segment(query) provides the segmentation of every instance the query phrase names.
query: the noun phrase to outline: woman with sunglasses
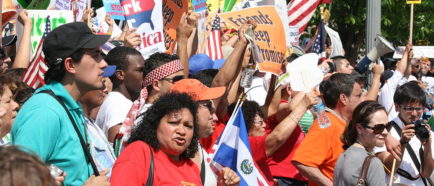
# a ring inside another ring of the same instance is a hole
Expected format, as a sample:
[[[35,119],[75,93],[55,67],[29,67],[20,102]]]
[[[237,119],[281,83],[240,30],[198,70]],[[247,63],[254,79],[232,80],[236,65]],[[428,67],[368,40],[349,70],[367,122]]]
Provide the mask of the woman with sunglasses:
[[[339,186],[356,185],[359,178],[363,163],[366,157],[373,154],[373,147],[382,147],[385,143],[385,139],[390,129],[390,124],[388,124],[387,113],[383,106],[374,101],[365,101],[358,105],[352,115],[352,119],[346,128],[340,140],[344,143],[345,152],[341,154],[335,166],[334,177],[334,185]],[[374,157],[370,163],[365,182],[368,186],[385,186],[385,174],[383,166],[380,160]]]

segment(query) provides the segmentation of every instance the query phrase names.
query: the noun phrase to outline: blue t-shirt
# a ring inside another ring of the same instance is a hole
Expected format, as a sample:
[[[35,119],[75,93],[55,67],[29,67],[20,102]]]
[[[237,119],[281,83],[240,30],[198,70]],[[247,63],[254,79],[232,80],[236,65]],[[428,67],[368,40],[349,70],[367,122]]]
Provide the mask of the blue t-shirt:
[[[64,184],[74,186],[82,185],[93,173],[92,167],[87,161],[79,140],[78,136],[66,112],[60,103],[54,98],[48,94],[44,93],[38,93],[39,91],[50,89],[59,97],[63,100],[66,106],[73,117],[82,135],[89,144],[89,138],[85,129],[85,122],[83,112],[79,103],[74,100],[60,82],[50,82],[36,91],[34,95],[27,101],[19,111],[11,131],[12,144],[23,146],[35,152],[48,164],[54,164],[66,172],[67,175]]]

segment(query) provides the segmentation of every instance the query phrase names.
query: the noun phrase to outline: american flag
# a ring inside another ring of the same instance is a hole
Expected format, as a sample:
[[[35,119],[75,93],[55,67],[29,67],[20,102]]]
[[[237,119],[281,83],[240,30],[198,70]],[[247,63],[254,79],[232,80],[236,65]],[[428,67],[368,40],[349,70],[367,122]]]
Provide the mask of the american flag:
[[[318,54],[320,58],[320,61],[324,61],[326,58],[326,51],[325,53],[326,48],[325,43],[326,37],[326,33],[324,25],[324,22],[321,20],[319,25],[317,29],[317,34],[311,51]]]
[[[42,51],[42,47],[44,40],[47,35],[51,30],[50,16],[47,16],[46,20],[46,24],[44,33],[38,45],[34,56],[24,74],[23,81],[24,82],[35,89],[39,88],[45,84],[44,77],[45,72],[49,69],[48,68],[46,64],[44,59],[44,55]]]
[[[205,51],[205,55],[206,54],[213,60],[215,60],[220,59],[224,57],[223,54],[221,44],[220,19],[221,18],[217,15],[212,25],[212,29],[208,39],[207,44]]]
[[[316,9],[319,4],[329,3],[333,0],[291,0],[291,1],[288,5],[288,14],[289,26],[295,26],[299,28],[299,34],[301,34],[307,26]]]

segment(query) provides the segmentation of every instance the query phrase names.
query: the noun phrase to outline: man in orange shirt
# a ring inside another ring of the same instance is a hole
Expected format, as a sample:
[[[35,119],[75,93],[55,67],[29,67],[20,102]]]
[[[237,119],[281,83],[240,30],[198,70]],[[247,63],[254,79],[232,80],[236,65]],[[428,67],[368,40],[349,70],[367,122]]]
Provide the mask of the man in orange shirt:
[[[333,186],[333,172],[335,164],[340,154],[344,151],[342,147],[343,145],[340,139],[346,125],[350,121],[352,113],[356,106],[361,102],[362,90],[360,86],[350,74],[337,73],[331,76],[330,79],[325,82],[321,85],[320,90],[323,95],[323,101],[328,108],[326,113],[330,121],[330,125],[325,127],[319,125],[317,118],[299,147],[296,151],[292,161],[297,168],[308,180],[310,185],[320,185]]]

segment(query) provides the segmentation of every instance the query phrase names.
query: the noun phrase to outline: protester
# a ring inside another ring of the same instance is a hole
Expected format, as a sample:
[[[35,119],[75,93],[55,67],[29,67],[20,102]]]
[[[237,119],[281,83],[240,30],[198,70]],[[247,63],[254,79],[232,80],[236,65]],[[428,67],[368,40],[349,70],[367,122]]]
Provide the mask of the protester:
[[[351,74],[354,70],[354,68],[351,64],[344,56],[335,56],[331,58],[335,64],[336,68],[336,72],[338,73],[342,73]]]
[[[388,122],[385,109],[375,101],[365,101],[357,106],[353,113],[352,119],[345,129],[341,139],[344,145],[345,152],[341,154],[335,165],[334,180],[333,185],[340,186],[357,185],[359,179],[361,174],[360,173],[363,169],[363,163],[366,157],[372,155],[374,147],[380,147],[384,146],[386,137],[391,126]],[[378,158],[373,158],[368,165],[368,170],[365,182],[366,185],[375,186],[383,186],[386,184],[385,177],[385,172],[382,163]]]
[[[87,157],[86,151],[89,151],[86,144],[91,143],[85,130],[85,126],[83,112],[77,100],[88,91],[103,88],[103,69],[107,67],[107,64],[102,57],[99,47],[110,38],[106,35],[93,35],[86,23],[78,22],[63,25],[55,29],[46,36],[43,45],[43,51],[45,56],[45,60],[48,66],[48,70],[45,74],[45,81],[47,84],[36,91],[35,95],[30,98],[23,106],[20,110],[11,132],[13,144],[24,146],[36,152],[45,163],[54,164],[66,172],[67,176],[64,184],[69,185],[82,185],[92,174],[96,174],[91,165],[91,157]],[[93,180],[101,177],[106,179],[105,174],[97,177],[92,177]]]
[[[96,118],[96,122],[106,135],[111,143],[114,139],[115,135],[117,134],[122,123],[125,119],[131,107],[133,102],[138,97],[142,87],[144,60],[140,52],[133,48],[127,47],[116,47],[109,52],[105,58],[108,64],[116,68],[116,73],[109,77],[113,83],[113,87],[114,91],[110,92],[102,105]]]
[[[11,79],[8,77],[4,75],[0,75],[0,120],[1,118],[0,125],[0,146],[6,145],[10,143],[10,137],[9,133],[11,129],[13,123],[17,114],[18,106],[18,104],[14,101],[13,96],[11,89],[14,85]]]
[[[394,182],[398,181],[399,183],[413,185],[427,185],[427,178],[429,178],[434,168],[434,157],[432,153],[433,144],[432,143],[432,133],[429,125],[418,125],[414,123],[421,118],[426,102],[424,91],[415,81],[410,81],[398,87],[393,98],[398,116],[391,121],[392,128],[390,134],[394,139],[399,140],[401,153],[399,155],[398,153],[399,159],[394,160],[394,156],[390,152],[386,151],[386,147],[374,148],[377,157],[381,160],[388,170],[392,170],[392,167],[398,168],[394,177]],[[386,181],[389,182],[390,176],[390,172],[386,177]],[[424,137],[419,135],[421,135],[420,131],[424,131]],[[396,161],[395,166],[393,166],[393,161]]]
[[[91,117],[91,111],[102,104],[107,94],[104,93],[105,90],[92,90],[84,94],[79,100],[82,107],[86,122],[87,130],[89,137],[92,142],[90,145],[91,151],[92,156],[99,171],[109,170],[106,176],[110,177],[111,173],[111,169],[116,159],[112,146],[108,141],[106,136],[101,129],[95,122],[94,118]],[[108,73],[104,73],[104,76],[109,76],[113,75],[114,71],[110,72],[105,71]],[[105,85],[103,89],[107,89]]]
[[[195,163],[191,160],[198,151],[198,127],[196,118],[197,105],[188,94],[169,93],[162,96],[142,115],[139,124],[132,132],[127,145],[118,158],[113,168],[111,183],[113,186],[122,185],[136,186],[143,185],[185,185],[189,184],[202,185],[199,169]]]
[[[320,91],[323,95],[323,101],[327,107],[326,114],[330,121],[328,125],[319,125],[317,118],[296,152],[292,161],[297,168],[309,181],[309,185],[326,185],[328,186],[333,184],[333,174],[335,163],[341,153],[344,151],[342,147],[343,145],[340,139],[346,125],[351,120],[351,116],[355,107],[361,102],[362,91],[359,84],[356,82],[350,74],[337,73],[332,76],[320,86]]]

